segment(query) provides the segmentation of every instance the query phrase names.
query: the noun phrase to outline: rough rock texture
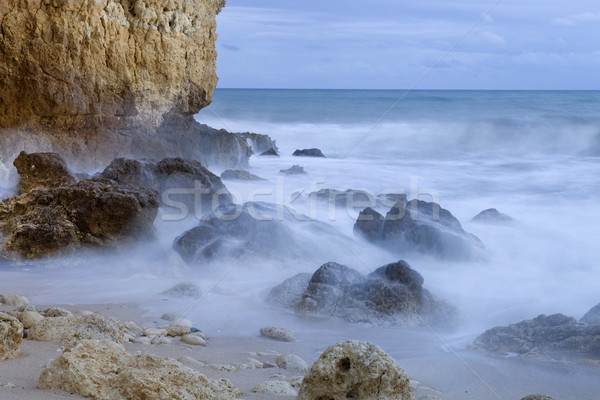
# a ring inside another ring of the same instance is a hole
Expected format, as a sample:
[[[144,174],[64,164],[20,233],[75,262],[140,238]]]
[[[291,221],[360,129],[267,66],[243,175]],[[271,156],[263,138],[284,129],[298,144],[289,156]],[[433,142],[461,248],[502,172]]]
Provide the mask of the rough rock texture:
[[[525,397],[524,397],[520,400],[554,400],[554,398],[550,396],[541,394],[532,394],[534,395],[529,395]]]
[[[267,303],[273,306],[288,308],[293,308],[296,304],[302,300],[302,296],[308,285],[313,274],[307,273],[300,273],[286,280],[272,289],[267,296],[265,300]]]
[[[26,193],[35,188],[51,188],[66,185],[71,185],[75,183],[75,179],[72,175],[63,159],[58,154],[52,153],[35,153],[29,154],[22,151],[13,163],[17,169],[20,176],[19,190],[21,194]]]
[[[293,389],[290,383],[286,381],[276,380],[278,381],[268,381],[258,384],[250,390],[255,393],[260,393],[279,396],[296,396],[297,392]]]
[[[0,302],[1,304],[5,304],[10,306],[21,307],[26,306],[30,304],[29,300],[24,296],[20,295],[10,294],[0,294]]]
[[[434,203],[414,199],[406,205],[400,202],[396,203],[384,217],[373,209],[367,208],[360,213],[354,227],[354,232],[370,241],[396,253],[417,252],[452,260],[468,260],[482,258],[484,246],[476,236],[464,231],[459,221],[447,210]]]
[[[202,297],[202,291],[201,287],[193,283],[184,282],[177,284],[165,291],[160,294],[172,297],[179,298],[193,298],[197,299]]]
[[[591,308],[580,320],[582,322],[592,325],[600,325],[600,304],[597,304],[597,305]]]
[[[357,399],[366,400],[410,400],[414,398],[409,379],[403,370],[394,359],[377,346],[367,342],[351,341],[344,341],[331,346],[320,356],[302,382],[297,399],[302,400],[316,400],[320,399],[337,400]]]
[[[297,156],[316,157],[321,157],[325,158],[325,156],[320,149],[315,148],[311,148],[309,149],[304,149],[300,150],[300,149],[294,151],[293,156]]]
[[[505,214],[501,213],[495,208],[490,208],[482,211],[473,218],[472,221],[475,222],[490,224],[509,224],[515,221],[511,217]]]
[[[288,329],[280,327],[266,327],[260,329],[260,335],[268,338],[282,341],[287,342],[295,341],[297,338],[293,332]]]
[[[600,356],[600,325],[591,325],[580,323],[575,319],[561,314],[554,314],[549,316],[541,315],[533,319],[503,327],[496,327],[485,332],[474,340],[474,348],[497,352],[509,352],[521,354],[531,353],[538,354],[550,354],[556,352],[564,352],[587,353]]]
[[[278,155],[278,148],[275,140],[273,140],[267,135],[248,132],[238,133],[238,135],[242,137],[251,148],[255,154],[262,154],[271,151]]]
[[[101,316],[97,314],[89,314],[91,315],[64,317],[52,317],[46,318],[36,324],[29,330],[28,339],[49,342],[69,342],[73,340],[101,340],[122,343],[125,341],[126,326],[123,323],[115,319]]]
[[[241,393],[227,380],[210,380],[172,359],[146,354],[135,356],[130,354],[120,345],[102,341],[84,340],[68,348],[43,371],[38,382],[38,387],[42,389],[61,389],[98,400],[122,399],[141,400],[182,400],[187,399],[210,400],[229,400],[241,397]]]
[[[285,288],[300,286],[300,278],[295,277],[293,282],[287,281],[272,290],[266,299],[269,304],[282,306],[293,304],[296,311],[302,313],[328,315],[344,319],[350,322],[383,325],[419,326],[426,322],[433,325],[444,326],[454,325],[460,318],[456,309],[447,303],[438,299],[422,286],[424,281],[422,276],[404,261],[400,261],[382,267],[366,276],[346,266],[331,262],[323,265],[313,274],[303,293],[294,299],[291,295],[281,296]],[[294,289],[294,293],[300,292]]]
[[[16,358],[19,354],[23,336],[23,326],[18,319],[5,313],[0,313],[0,362],[9,359]]]
[[[231,180],[252,181],[264,181],[267,179],[262,178],[247,171],[243,170],[226,170],[221,173],[221,179],[226,180]]]

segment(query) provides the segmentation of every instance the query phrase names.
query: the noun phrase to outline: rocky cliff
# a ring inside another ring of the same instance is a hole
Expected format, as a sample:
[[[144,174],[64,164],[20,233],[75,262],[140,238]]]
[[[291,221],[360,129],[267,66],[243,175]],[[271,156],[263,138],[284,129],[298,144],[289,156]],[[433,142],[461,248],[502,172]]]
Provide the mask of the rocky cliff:
[[[251,151],[245,140],[238,136],[201,127],[193,119],[193,114],[210,103],[212,94],[217,82],[215,41],[217,36],[215,17],[225,4],[224,0],[3,0],[0,4],[0,144],[2,160],[5,164],[21,151],[56,151],[73,163],[91,167],[108,164],[115,156],[151,157],[180,156],[205,159],[227,165],[244,164]],[[217,144],[224,157],[207,156]]]

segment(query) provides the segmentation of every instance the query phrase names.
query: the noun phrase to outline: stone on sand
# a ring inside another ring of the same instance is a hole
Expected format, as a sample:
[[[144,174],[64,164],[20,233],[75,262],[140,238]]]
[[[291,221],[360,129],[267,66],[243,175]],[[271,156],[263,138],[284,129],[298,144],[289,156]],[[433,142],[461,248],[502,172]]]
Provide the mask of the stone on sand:
[[[46,318],[34,325],[29,331],[28,339],[47,342],[69,342],[73,340],[101,340],[120,343],[125,341],[126,328],[124,324],[118,320],[96,314],[79,316],[63,317]]]
[[[274,395],[294,396],[298,394],[292,387],[289,382],[280,380],[275,381],[267,381],[259,384],[254,387],[251,391],[255,393],[260,393]]]
[[[278,367],[286,370],[296,375],[305,375],[309,368],[306,362],[300,357],[294,354],[283,354],[278,356],[275,361]]]
[[[281,341],[288,342],[295,341],[297,338],[293,332],[288,329],[279,327],[266,327],[260,329],[261,336]]]
[[[25,306],[30,304],[29,300],[24,296],[20,295],[10,294],[0,294],[0,303],[10,306],[19,307]]]
[[[23,337],[23,326],[17,318],[5,313],[0,313],[0,361],[16,358],[18,356]]]

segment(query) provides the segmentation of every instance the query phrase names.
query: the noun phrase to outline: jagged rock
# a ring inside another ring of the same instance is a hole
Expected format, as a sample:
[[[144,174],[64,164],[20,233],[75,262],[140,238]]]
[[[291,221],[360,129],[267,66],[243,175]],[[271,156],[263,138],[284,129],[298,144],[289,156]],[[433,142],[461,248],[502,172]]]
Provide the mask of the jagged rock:
[[[97,314],[90,314],[90,315],[66,317],[60,317],[46,318],[33,326],[29,331],[28,339],[47,342],[70,342],[74,340],[101,340],[122,343],[125,341],[126,326],[123,323],[112,318],[101,316]]]
[[[591,308],[580,320],[582,322],[592,325],[600,325],[600,304],[597,304],[597,305]]]
[[[158,182],[157,184],[154,171],[156,167],[156,163],[145,160],[138,160],[123,158],[116,158],[107,166],[99,176],[106,179],[110,179],[124,185],[128,185],[134,187],[138,187],[154,189],[158,190]]]
[[[529,395],[525,397],[524,397],[520,400],[554,400],[554,398],[550,396],[541,394],[532,394],[534,395]]]
[[[278,149],[275,141],[271,139],[268,135],[246,132],[242,133],[238,133],[242,138],[246,140],[247,144],[251,147],[254,153],[264,155],[265,152],[273,151],[276,154],[269,154],[272,155],[278,155]]]
[[[212,93],[217,83],[215,41],[216,15],[226,3],[220,0],[123,1],[119,0],[91,1],[63,0],[59,2],[23,2],[19,0],[5,0],[0,8],[0,52],[4,55],[0,59],[0,147],[4,156],[12,160],[19,151],[58,151],[66,157],[88,166],[105,165],[115,156],[155,156],[159,153],[191,157],[200,150],[217,153],[217,148],[209,147],[191,130],[181,132],[188,140],[183,142],[167,135],[179,127],[166,121],[168,115],[174,114],[194,125],[193,115],[211,102]],[[246,146],[244,138],[231,134],[239,144]]]
[[[267,296],[265,300],[268,304],[279,307],[292,308],[302,300],[302,296],[308,285],[312,276],[310,273],[300,273],[286,280],[272,289]]]
[[[42,314],[46,317],[72,317],[73,313],[63,308],[57,307],[50,307],[42,312]]]
[[[491,208],[483,211],[476,215],[472,220],[474,222],[484,223],[491,224],[508,224],[514,222],[513,218],[505,214],[501,213],[495,208]]]
[[[69,251],[81,245],[112,245],[129,240],[134,240],[152,235],[154,231],[153,223],[158,210],[158,197],[156,192],[152,190],[121,185],[109,180],[98,179],[82,181],[72,185],[49,188],[37,188],[21,195],[3,200],[0,204],[0,252],[6,257],[37,258],[60,251]]]
[[[395,204],[384,217],[373,209],[367,208],[360,213],[354,226],[354,232],[370,241],[396,253],[417,252],[453,260],[468,260],[482,258],[484,246],[476,236],[464,231],[460,223],[448,210],[444,209],[437,204],[414,199],[409,202],[406,206],[400,202]]]
[[[183,282],[178,284],[167,290],[161,293],[161,294],[173,297],[179,298],[183,298],[187,297],[192,298],[200,298],[202,295],[202,291],[200,287],[196,284]]]
[[[23,337],[23,326],[18,319],[5,313],[0,313],[0,361],[16,358],[18,356]]]
[[[378,195],[378,199],[381,204],[389,207],[393,206],[397,203],[401,203],[405,205],[408,203],[408,197],[406,193],[383,193]]]
[[[102,341],[84,340],[68,348],[43,371],[38,382],[38,389],[61,389],[98,400],[108,400],[118,398],[137,400],[183,400],[188,399],[211,400],[229,400],[241,397],[241,393],[226,379],[211,380],[173,359],[160,357],[150,354],[130,355],[122,345]]]
[[[300,149],[294,151],[293,156],[297,156],[316,157],[321,157],[325,158],[325,156],[320,149],[314,148],[310,148],[312,149],[304,149],[300,150]]]
[[[288,169],[280,170],[280,174],[281,173],[285,175],[298,175],[307,174],[303,167],[299,165],[294,165]]]
[[[249,202],[241,206],[232,206],[218,210],[208,217],[200,221],[198,226],[186,232],[175,240],[174,248],[188,264],[200,264],[225,257],[231,257],[236,258],[249,253],[263,257],[277,256],[283,253],[291,254],[295,251],[289,248],[295,241],[289,229],[281,220],[277,206],[260,202]],[[285,214],[284,218],[292,219]]]
[[[254,181],[264,181],[267,179],[262,178],[247,171],[243,170],[225,170],[221,175],[221,179],[226,180]]]
[[[293,332],[288,329],[280,327],[266,327],[260,329],[260,334],[261,336],[276,340],[287,342],[295,341],[297,338]]]
[[[259,154],[262,156],[275,156],[279,157],[278,151],[273,148],[269,148],[269,149]]]
[[[29,154],[24,151],[22,151],[13,163],[17,169],[20,176],[19,190],[21,194],[26,193],[36,188],[51,188],[66,185],[71,185],[75,183],[75,179],[67,167],[65,162],[58,154],[52,153],[35,153]]]
[[[346,266],[331,262],[323,265],[312,275],[301,296],[297,295],[302,284],[304,277],[285,282],[272,290],[268,297],[268,302],[273,305],[294,307],[296,312],[334,316],[348,321],[381,325],[419,326],[425,323],[442,326],[454,325],[460,319],[457,310],[447,303],[438,299],[422,286],[424,281],[422,276],[403,260],[380,268],[366,276]],[[289,297],[278,295],[288,288],[291,293]],[[282,304],[276,303],[281,299]]]
[[[17,307],[21,307],[26,306],[30,304],[30,302],[25,296],[12,294],[0,294],[0,303],[11,306]]]
[[[278,380],[274,381],[267,381],[259,384],[252,388],[250,392],[281,396],[296,396],[297,392],[293,389],[289,382],[285,381]]]
[[[494,352],[508,352],[522,354],[530,353],[543,354],[550,354],[554,352],[565,352],[588,353],[600,356],[600,325],[588,325],[584,323],[580,323],[574,318],[559,314],[554,314],[549,316],[541,315],[536,318],[507,326],[491,328],[475,339],[473,346],[477,349],[482,349]]]
[[[377,346],[371,343],[348,340],[338,343],[328,348],[318,359],[304,378],[298,394],[297,400],[313,400],[320,399],[337,400],[360,399],[397,400],[413,400],[413,393],[409,379],[403,370],[394,359]]]
[[[305,375],[309,368],[306,362],[300,357],[294,354],[282,354],[277,357],[275,361],[276,365],[280,368],[284,369],[295,375]]]

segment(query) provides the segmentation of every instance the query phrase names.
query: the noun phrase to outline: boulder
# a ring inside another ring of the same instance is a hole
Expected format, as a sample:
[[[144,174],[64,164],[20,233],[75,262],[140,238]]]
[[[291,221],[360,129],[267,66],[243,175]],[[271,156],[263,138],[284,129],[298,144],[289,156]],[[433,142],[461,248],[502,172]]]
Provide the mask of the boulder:
[[[354,226],[354,233],[395,253],[417,252],[451,260],[470,260],[483,258],[484,245],[476,236],[465,231],[458,220],[447,210],[432,202],[427,202],[415,199],[410,201],[406,206],[400,202],[396,203],[384,217],[379,213],[371,208],[367,208],[360,213]]]
[[[287,175],[300,175],[307,174],[303,167],[299,165],[294,165],[288,169],[280,170],[281,175],[282,174]]]
[[[303,150],[298,149],[294,151],[293,156],[317,157],[321,157],[325,158],[325,156],[320,149],[315,148],[312,148],[308,149],[301,149]]]
[[[0,361],[16,358],[18,356],[23,337],[23,326],[18,319],[5,313],[0,313]]]
[[[267,179],[262,178],[247,171],[243,170],[225,170],[221,175],[221,180],[228,180],[251,181],[264,181]]]
[[[81,245],[104,246],[150,237],[154,232],[153,224],[158,210],[158,195],[154,190],[138,188],[117,184],[112,180],[94,179],[82,181],[72,185],[47,188],[38,188],[18,196],[3,200],[0,204],[0,245],[0,251],[5,257],[16,258],[37,258],[61,251],[69,251]]]
[[[329,205],[337,207],[344,207],[349,210],[362,209],[366,207],[376,207],[377,201],[375,197],[367,191],[350,189],[343,191],[332,189],[321,189],[308,195],[318,201],[327,202]]]
[[[65,185],[71,185],[75,183],[75,179],[67,167],[65,162],[58,154],[52,153],[35,153],[29,154],[22,151],[13,163],[17,170],[20,176],[19,190],[21,194],[26,193],[36,188],[52,188]]]
[[[483,211],[476,215],[472,220],[474,222],[489,224],[509,224],[514,222],[513,218],[505,214],[501,213],[495,208],[491,208]]]
[[[592,325],[600,325],[600,303],[590,309],[580,320],[582,322]]]
[[[308,285],[313,274],[307,273],[300,273],[286,280],[272,289],[267,296],[265,300],[267,303],[273,306],[288,308],[292,308],[302,300],[302,296]]]
[[[306,362],[300,357],[294,354],[282,354],[277,357],[275,361],[276,365],[281,368],[287,371],[296,376],[304,376],[309,368]]]
[[[12,294],[0,294],[0,303],[3,304],[10,306],[18,307],[22,307],[26,306],[30,304],[30,302],[25,296]]]
[[[266,327],[260,329],[260,335],[264,337],[276,340],[287,342],[295,341],[297,338],[293,332],[288,329],[280,327]]]
[[[120,184],[134,187],[138,187],[158,190],[158,185],[154,171],[156,167],[156,163],[145,160],[138,160],[123,158],[115,158],[99,175],[99,177],[112,180]]]
[[[348,340],[336,344],[328,348],[317,360],[303,380],[298,395],[297,400],[315,400],[320,399],[337,400],[360,399],[395,400],[410,400],[414,398],[409,379],[403,370],[394,359],[377,346],[371,343]]]
[[[297,392],[293,389],[290,383],[286,381],[276,380],[278,381],[267,381],[259,384],[252,388],[251,392],[255,393],[259,393],[277,396],[296,396]]]
[[[202,295],[202,290],[199,285],[191,283],[186,282],[182,282],[161,293],[161,294],[172,297],[179,298],[192,298],[199,299]]]
[[[474,340],[473,348],[496,352],[505,352],[521,354],[540,354],[551,355],[558,352],[586,353],[598,356],[600,352],[600,325],[588,325],[584,323],[580,323],[574,318],[560,314],[542,315],[535,318],[507,326],[497,327],[488,330]]]
[[[210,400],[230,400],[241,397],[241,393],[226,379],[211,380],[173,359],[160,357],[150,354],[130,355],[121,344],[92,340],[83,340],[68,348],[43,371],[38,381],[38,389],[60,389],[98,400],[106,400],[118,398],[136,400],[182,400],[187,399]]]
[[[89,315],[65,317],[56,317],[46,318],[37,323],[29,330],[28,339],[46,342],[70,342],[76,340],[100,340],[121,343],[125,342],[126,327],[123,323],[112,318],[101,316],[97,314],[89,314]]]
[[[281,294],[288,288],[297,293],[303,285],[299,277],[292,281],[287,281],[272,290],[267,298],[268,304],[291,307],[300,313],[326,315],[337,317],[355,323],[364,323],[384,326],[388,325],[419,326],[425,323],[440,326],[452,326],[460,319],[456,309],[447,303],[438,299],[422,286],[424,281],[422,276],[403,260],[384,266],[366,276],[346,266],[332,262],[324,264],[312,275],[301,296],[297,295],[282,296]]]

